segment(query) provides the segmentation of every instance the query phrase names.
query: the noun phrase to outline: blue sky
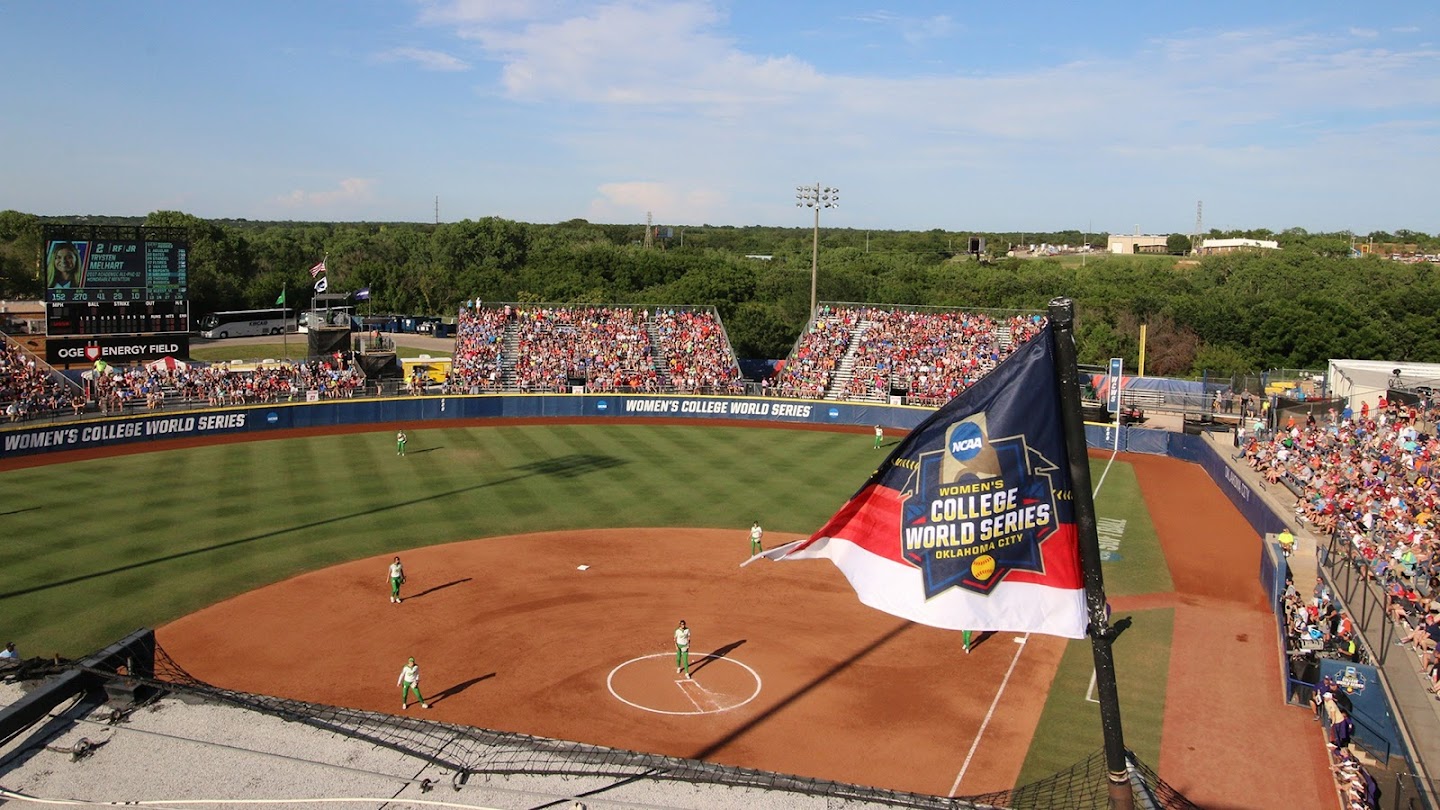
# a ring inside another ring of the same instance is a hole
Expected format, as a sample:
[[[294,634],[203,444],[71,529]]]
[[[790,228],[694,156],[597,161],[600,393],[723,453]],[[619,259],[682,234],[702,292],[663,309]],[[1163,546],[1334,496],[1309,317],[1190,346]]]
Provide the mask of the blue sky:
[[[651,211],[657,224],[809,225],[809,214],[794,207],[795,185],[818,182],[841,188],[841,206],[823,215],[823,225],[875,229],[1189,231],[1202,200],[1206,227],[1440,231],[1440,5],[1424,2],[1147,3],[1094,2],[679,2],[532,0],[365,0],[317,2],[0,2],[0,206],[48,216],[88,213],[134,215],[172,208],[211,218],[430,221],[438,195],[442,221],[495,216],[532,222],[640,222]]]

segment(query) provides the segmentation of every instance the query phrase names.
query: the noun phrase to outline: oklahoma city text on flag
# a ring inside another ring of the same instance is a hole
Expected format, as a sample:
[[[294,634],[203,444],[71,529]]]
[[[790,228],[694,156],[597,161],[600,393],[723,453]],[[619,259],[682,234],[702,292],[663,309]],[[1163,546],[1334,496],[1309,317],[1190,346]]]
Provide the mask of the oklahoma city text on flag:
[[[776,560],[828,558],[843,572],[864,604],[924,624],[957,630],[1034,632],[1083,638],[1087,622],[1071,486],[1054,364],[1051,327],[1047,326],[989,374],[916,427],[863,486],[827,524],[808,539],[764,553]]]

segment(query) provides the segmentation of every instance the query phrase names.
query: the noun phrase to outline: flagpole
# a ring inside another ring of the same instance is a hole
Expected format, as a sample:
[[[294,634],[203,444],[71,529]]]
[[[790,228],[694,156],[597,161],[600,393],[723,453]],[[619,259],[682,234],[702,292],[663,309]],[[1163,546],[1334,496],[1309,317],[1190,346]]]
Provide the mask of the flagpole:
[[[288,283],[282,285],[282,353],[284,356],[283,360],[288,363]]]
[[[1109,807],[1118,810],[1133,810],[1134,798],[1129,781],[1112,644],[1114,633],[1108,621],[1095,511],[1082,413],[1074,330],[1074,304],[1070,298],[1058,297],[1050,302],[1049,309],[1064,436],[1070,466],[1074,510],[1085,589],[1089,626],[1105,749]]]

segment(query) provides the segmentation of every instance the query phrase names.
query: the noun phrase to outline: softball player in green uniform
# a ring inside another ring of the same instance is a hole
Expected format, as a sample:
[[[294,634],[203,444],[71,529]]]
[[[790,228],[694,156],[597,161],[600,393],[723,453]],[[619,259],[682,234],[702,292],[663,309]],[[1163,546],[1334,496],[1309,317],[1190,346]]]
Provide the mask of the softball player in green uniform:
[[[407,437],[404,431],[398,431],[396,439],[397,445],[397,455],[404,456]]]
[[[969,655],[971,648],[971,631],[967,630],[962,630],[962,637],[964,652]]]
[[[757,520],[753,525],[750,531],[750,549],[752,556],[763,551],[761,539],[763,535],[763,531]]]
[[[874,442],[873,449],[880,449],[883,441],[883,430],[880,424],[876,424],[874,427]]]
[[[689,649],[691,633],[683,618],[674,632],[676,651],[677,674],[684,672],[686,679],[690,679],[689,658]]]
[[[420,677],[419,668],[414,657],[409,657],[407,665],[403,668],[396,685],[402,687],[402,710],[408,709],[409,697],[412,691],[416,699],[425,710],[431,707],[425,701],[420,691],[419,684]]]
[[[400,595],[400,588],[405,582],[405,577],[403,567],[399,556],[396,556],[388,568],[387,578],[391,588],[391,593],[390,602],[397,604],[402,602]]]

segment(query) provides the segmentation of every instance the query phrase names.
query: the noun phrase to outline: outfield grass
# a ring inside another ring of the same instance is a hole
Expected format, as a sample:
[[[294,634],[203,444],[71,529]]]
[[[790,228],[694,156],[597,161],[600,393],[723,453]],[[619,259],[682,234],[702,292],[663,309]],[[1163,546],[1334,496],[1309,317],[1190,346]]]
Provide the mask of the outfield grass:
[[[0,587],[0,633],[16,641],[23,653],[75,656],[95,649],[140,626],[155,626],[222,599],[299,573],[366,556],[418,546],[480,537],[549,530],[636,526],[734,527],[739,538],[755,518],[773,532],[809,532],[822,524],[867,477],[878,460],[869,436],[735,427],[556,425],[421,430],[410,433],[409,455],[397,459],[389,431],[302,439],[279,439],[109,458],[0,473],[0,500],[13,506],[0,556],[7,584]]]
[[[1092,482],[1100,487],[1096,500],[1096,512],[1101,524],[1101,544],[1118,541],[1118,548],[1109,552],[1102,566],[1107,596],[1116,596],[1173,591],[1173,582],[1132,466],[1118,461],[1110,467],[1102,483],[1100,477],[1106,466],[1106,460],[1091,460]],[[1123,531],[1117,537],[1112,530],[1116,525],[1115,521],[1124,521]]]
[[[1113,644],[1125,744],[1141,761],[1156,765],[1159,759],[1170,651],[1173,633],[1174,609],[1166,608],[1115,614],[1115,622],[1130,622]],[[1103,748],[1103,736],[1098,703],[1086,700],[1094,667],[1090,640],[1069,641],[1049,693],[1036,732],[1016,785],[1026,785],[1065,770]]]
[[[260,359],[303,359],[308,352],[308,343],[305,335],[298,335],[286,342],[235,344],[213,343],[192,345],[189,353],[191,359],[207,362],[252,361]],[[426,354],[435,358],[450,357],[451,353],[447,351],[396,345],[395,350],[399,358],[411,358]]]

